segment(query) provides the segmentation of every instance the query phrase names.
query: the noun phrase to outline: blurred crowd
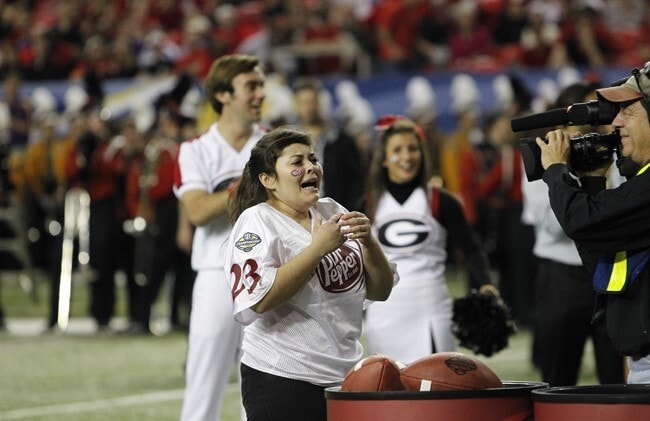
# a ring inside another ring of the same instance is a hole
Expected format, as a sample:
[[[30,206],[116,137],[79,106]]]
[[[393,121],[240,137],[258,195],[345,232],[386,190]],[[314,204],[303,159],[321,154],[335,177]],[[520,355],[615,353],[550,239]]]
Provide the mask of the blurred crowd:
[[[123,0],[17,0],[0,2],[0,75],[18,69],[25,80],[81,78],[90,67],[103,78],[128,78],[141,75],[186,71],[202,80],[212,60],[224,54],[247,53],[260,56],[269,70],[291,77],[309,74],[365,74],[395,70],[502,70],[513,66],[555,68],[566,66],[629,66],[643,61],[650,54],[650,8],[645,1],[633,0],[269,0],[245,1],[193,0],[146,0],[135,2]]]
[[[455,128],[450,132],[441,130],[436,121],[435,95],[424,77],[414,77],[405,89],[411,106],[393,112],[407,115],[422,127],[435,176],[430,182],[444,187],[462,201],[468,220],[491,258],[504,299],[512,306],[515,317],[524,325],[532,325],[533,228],[522,223],[522,170],[516,135],[509,128],[509,119],[530,111],[535,96],[514,75],[503,79],[509,100],[492,111],[479,108],[475,88],[463,71],[506,71],[514,66],[546,68],[622,66],[634,67],[650,54],[650,8],[644,1],[622,0],[431,0],[229,1],[203,0],[113,1],[20,0],[0,2],[0,73],[4,79],[2,105],[8,114],[0,171],[0,203],[19,210],[20,227],[0,226],[4,240],[8,231],[17,229],[29,252],[17,264],[46,271],[51,284],[49,328],[58,324],[59,287],[66,234],[66,196],[78,187],[90,193],[89,215],[91,306],[88,310],[100,329],[107,329],[115,311],[115,275],[123,273],[128,291],[128,315],[132,332],[149,332],[152,308],[166,279],[173,279],[170,325],[186,327],[193,277],[189,264],[193,229],[179,207],[173,193],[174,162],[181,142],[195,137],[213,120],[196,91],[215,58],[228,53],[246,53],[260,56],[268,73],[266,123],[270,127],[288,123],[300,125],[318,135],[326,173],[338,175],[338,182],[357,192],[334,198],[352,210],[360,197],[375,137],[371,107],[348,80],[337,85],[338,113],[331,112],[332,100],[318,79],[331,74],[358,75],[369,72],[454,70],[459,73],[451,84]],[[111,78],[132,78],[144,75],[175,75],[176,85],[152,100],[152,107],[118,117],[105,115],[103,83]],[[62,108],[36,90],[29,99],[21,95],[21,82],[55,79],[82,81],[66,93]],[[327,158],[338,154],[356,157],[350,166],[361,174],[353,177]],[[332,147],[339,135],[348,138],[354,154]],[[72,234],[78,250],[81,234],[78,225]],[[0,270],[14,265],[1,255]],[[274,75],[281,75],[284,91],[274,82]],[[75,271],[89,261],[74,260]]]

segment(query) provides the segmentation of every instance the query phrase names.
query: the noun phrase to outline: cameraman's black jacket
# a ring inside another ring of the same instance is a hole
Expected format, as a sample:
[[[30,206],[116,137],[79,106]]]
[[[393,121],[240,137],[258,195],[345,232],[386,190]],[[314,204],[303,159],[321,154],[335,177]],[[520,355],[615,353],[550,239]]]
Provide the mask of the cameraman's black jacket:
[[[614,189],[605,189],[606,178],[602,177],[586,177],[581,179],[582,189],[570,175],[565,165],[555,164],[546,169],[542,177],[548,186],[551,206],[566,234],[577,243],[584,265],[593,273],[601,254],[607,252],[650,250],[650,170],[635,176]],[[650,353],[650,265],[647,265],[632,284],[619,294],[605,294],[607,326],[610,337],[615,347],[621,354],[631,356],[644,356]]]

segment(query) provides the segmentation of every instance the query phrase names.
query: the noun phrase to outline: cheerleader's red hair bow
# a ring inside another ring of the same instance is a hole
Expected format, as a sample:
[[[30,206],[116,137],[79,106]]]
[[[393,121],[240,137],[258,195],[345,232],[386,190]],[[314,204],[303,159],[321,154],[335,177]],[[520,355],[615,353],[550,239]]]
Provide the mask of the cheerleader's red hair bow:
[[[383,116],[379,118],[375,124],[374,129],[380,131],[385,131],[391,128],[396,121],[403,120],[407,120],[406,116],[400,115],[395,115],[389,114]]]
[[[392,128],[395,123],[399,121],[403,121],[407,123],[407,125],[412,127],[413,130],[421,141],[424,142],[425,138],[424,133],[420,127],[407,117],[402,115],[395,115],[389,114],[383,116],[379,118],[375,124],[374,129],[378,131],[386,131]]]

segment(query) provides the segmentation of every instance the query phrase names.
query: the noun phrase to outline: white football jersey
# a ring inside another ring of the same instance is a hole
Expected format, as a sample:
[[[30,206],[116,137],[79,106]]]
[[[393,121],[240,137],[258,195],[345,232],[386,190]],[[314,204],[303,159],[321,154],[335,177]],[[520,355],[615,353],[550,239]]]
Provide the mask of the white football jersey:
[[[363,350],[359,341],[366,288],[361,245],[355,240],[348,240],[336,251],[325,256],[311,278],[289,301],[270,311],[260,314],[251,311],[251,306],[259,302],[272,287],[278,267],[291,260],[311,243],[312,235],[294,220],[264,202],[245,210],[234,225],[227,248],[225,270],[229,274],[234,303],[234,313],[237,320],[247,325],[244,330],[242,363],[261,371],[280,376],[323,385],[339,384],[347,372],[362,356]],[[330,198],[322,198],[310,212],[313,222],[318,212],[326,220],[334,214],[347,211]]]
[[[194,139],[182,143],[178,154],[176,181],[173,189],[176,197],[180,199],[186,191],[201,190],[211,193],[224,190],[234,181],[239,178],[254,146],[266,131],[256,124],[250,137],[244,147],[239,151],[235,150],[218,131],[218,123],[213,123],[205,133]],[[193,240],[192,253],[192,266],[194,270],[223,267],[223,255],[219,252],[222,245],[227,239],[231,226],[227,213],[211,220],[208,224],[196,228]]]

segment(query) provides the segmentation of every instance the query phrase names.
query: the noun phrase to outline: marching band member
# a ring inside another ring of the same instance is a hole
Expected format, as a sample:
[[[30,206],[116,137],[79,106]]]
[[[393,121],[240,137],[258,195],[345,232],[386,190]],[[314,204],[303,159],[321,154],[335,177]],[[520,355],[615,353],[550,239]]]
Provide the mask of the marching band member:
[[[126,188],[126,208],[132,226],[124,226],[135,236],[134,259],[135,280],[143,288],[138,307],[139,314],[138,323],[131,326],[131,333],[150,333],[150,322],[151,311],[168,271],[172,270],[176,257],[176,245],[175,240],[178,217],[178,204],[173,192],[174,168],[179,146],[178,139],[180,127],[169,113],[162,111],[159,116],[159,129],[147,143],[142,154],[133,159],[127,171]]]
[[[67,177],[71,186],[81,186],[88,190],[90,197],[89,241],[90,265],[96,274],[91,284],[90,314],[94,318],[99,332],[108,330],[110,321],[114,314],[115,300],[115,288],[114,281],[116,272],[122,268],[126,274],[129,302],[129,314],[132,321],[138,317],[136,309],[139,290],[132,275],[132,242],[124,232],[122,227],[125,214],[123,197],[125,170],[130,159],[141,149],[140,138],[134,123],[130,120],[123,124],[120,136],[112,137],[107,122],[100,114],[99,109],[94,108],[86,112],[86,129],[78,138],[75,147],[68,156]]]
[[[24,165],[25,189],[25,205],[24,212],[28,229],[28,238],[31,244],[31,255],[36,266],[45,270],[50,281],[50,294],[48,322],[48,330],[56,325],[58,315],[59,283],[61,264],[61,230],[63,219],[63,204],[66,187],[65,168],[65,157],[73,145],[73,139],[69,136],[60,138],[56,132],[56,126],[59,122],[59,116],[53,113],[42,116],[35,122],[34,135],[37,140],[26,149]]]

